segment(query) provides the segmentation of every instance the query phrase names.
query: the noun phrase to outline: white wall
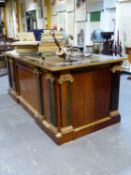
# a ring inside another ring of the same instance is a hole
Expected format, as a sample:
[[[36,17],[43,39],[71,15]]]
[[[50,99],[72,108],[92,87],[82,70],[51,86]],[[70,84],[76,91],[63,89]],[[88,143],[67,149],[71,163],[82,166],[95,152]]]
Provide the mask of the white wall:
[[[115,23],[114,24],[116,17],[116,0],[104,0],[103,3],[103,10],[101,18],[101,23],[100,27],[105,31],[114,31]]]
[[[63,21],[65,20],[65,24],[63,25],[67,34],[69,33],[73,35],[75,37],[75,41],[74,44],[78,44],[76,42],[77,32],[80,28],[84,28],[85,36],[85,44],[89,44],[88,45],[92,43],[90,39],[91,34],[94,29],[102,29],[105,31],[114,31],[114,24],[116,12],[116,7],[115,9],[116,4],[116,0],[86,0],[87,2],[87,19],[86,21],[78,22],[75,21],[75,7],[74,10],[71,12],[67,12],[67,6],[72,5],[71,4],[69,0],[65,0],[66,2],[66,10],[60,14],[64,15],[63,14],[63,13],[65,14],[65,18]],[[58,24],[59,12],[55,12],[57,8],[54,5],[52,9],[51,25],[52,27],[56,24],[58,26],[58,30],[60,24]],[[97,11],[101,11],[101,21],[99,22],[90,22],[90,12],[94,12]],[[56,0],[56,6],[58,5],[57,4],[59,0]],[[74,19],[72,22],[71,18],[72,18],[72,20],[74,15]],[[73,1],[75,1],[76,4],[76,0]],[[68,2],[68,5],[67,4]]]
[[[101,29],[101,21],[99,22],[90,22],[90,12],[101,11],[102,14],[103,6],[103,1],[101,0],[96,0],[98,1],[95,0],[91,1],[93,0],[88,0],[87,3],[87,11],[88,19],[86,23],[86,40],[85,44],[90,45],[92,44],[91,37],[92,32],[96,29]]]
[[[116,20],[116,40],[117,38],[117,34],[119,30],[119,38],[122,43],[123,53],[125,53],[125,48],[126,46],[131,47],[131,2],[130,0],[128,1],[120,0],[118,1],[122,1],[117,3]],[[123,65],[123,68],[126,70],[131,72],[131,67],[128,61],[125,61]]]
[[[51,19],[51,26],[53,27],[54,24],[57,24],[59,30],[61,26],[64,27],[67,34],[71,34],[76,38],[78,30],[81,28],[84,28],[85,36],[85,44],[90,44],[90,36],[92,32],[93,29],[101,28],[102,29],[105,31],[109,31],[113,30],[113,21],[115,18],[115,1],[117,0],[86,0],[87,2],[87,12],[86,17],[87,15],[87,20],[80,22],[76,22],[75,19],[75,9],[74,7],[71,11],[67,11],[67,8],[71,5],[71,1],[76,3],[76,0],[65,0],[65,6],[62,12],[55,12],[57,7],[58,6],[56,6],[54,10],[53,8],[51,14],[52,14]],[[38,1],[37,3],[33,3],[33,1],[31,0],[20,0],[21,3],[25,2],[25,10],[24,15],[21,19],[21,23],[20,21],[22,31],[25,30],[26,30],[26,23],[25,12],[33,10],[36,10],[37,14],[37,25],[38,29],[44,28],[45,26],[45,21],[44,17],[40,18],[39,16],[40,8],[39,0]],[[92,11],[101,11],[101,20],[100,22],[96,22],[90,23],[90,12],[94,12]],[[9,31],[11,35],[14,35],[13,25],[11,21],[9,25],[10,30],[11,31]],[[45,14],[44,0],[42,0],[43,4],[42,6],[43,10],[43,14]],[[58,0],[56,0],[56,3],[57,4],[57,2],[61,2]],[[76,39],[75,42],[74,44],[76,44]],[[16,14],[12,15],[15,16],[15,15]],[[68,1],[68,5],[67,3]]]
[[[117,23],[116,24],[116,30],[119,30],[120,36],[120,37],[121,42],[122,40],[123,46],[129,45],[127,46],[131,46],[131,12],[130,14],[131,10],[131,2],[124,2],[122,3],[118,3],[117,6],[117,12],[116,19]]]

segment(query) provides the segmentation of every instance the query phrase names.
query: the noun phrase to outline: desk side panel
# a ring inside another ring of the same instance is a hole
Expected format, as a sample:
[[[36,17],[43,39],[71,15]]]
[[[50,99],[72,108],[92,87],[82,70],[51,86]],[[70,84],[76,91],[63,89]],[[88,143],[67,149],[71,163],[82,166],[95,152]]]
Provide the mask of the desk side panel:
[[[95,122],[108,116],[109,116],[110,109],[111,89],[111,73],[110,68],[106,67],[108,68],[103,68],[96,70],[75,74],[73,75],[74,81],[71,85],[71,91],[72,107],[72,111],[73,127],[75,128]]]

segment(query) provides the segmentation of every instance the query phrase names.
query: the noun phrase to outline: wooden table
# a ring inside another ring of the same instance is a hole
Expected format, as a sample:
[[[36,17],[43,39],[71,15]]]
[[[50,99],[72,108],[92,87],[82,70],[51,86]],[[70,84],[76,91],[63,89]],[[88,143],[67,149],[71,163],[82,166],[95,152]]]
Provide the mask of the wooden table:
[[[127,47],[125,48],[126,52],[127,56],[128,54],[128,60],[130,65],[131,63],[131,47]],[[127,76],[129,77],[127,78],[131,80],[131,76]]]
[[[43,63],[39,58],[20,56],[14,52],[9,52],[7,55],[7,59],[9,74],[10,89],[9,90],[10,95],[19,103],[25,107],[31,114],[37,123],[57,144],[61,144],[77,138],[100,129],[118,122],[120,122],[120,114],[118,110],[119,100],[120,73],[122,60],[126,60],[123,58],[118,58],[109,56],[105,56],[101,55],[96,57],[92,57],[89,61],[82,62],[78,64],[69,65],[63,66],[59,66],[55,64],[59,59],[56,57],[49,58]]]

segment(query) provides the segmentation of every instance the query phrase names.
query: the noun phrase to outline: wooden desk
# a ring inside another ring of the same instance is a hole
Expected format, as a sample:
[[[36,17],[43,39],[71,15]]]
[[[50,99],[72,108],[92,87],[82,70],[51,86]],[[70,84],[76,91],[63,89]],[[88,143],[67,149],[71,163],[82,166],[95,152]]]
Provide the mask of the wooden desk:
[[[13,52],[7,53],[7,58],[9,74],[10,89],[9,90],[10,95],[19,103],[23,105],[31,114],[39,125],[57,144],[61,144],[95,131],[118,122],[120,121],[120,115],[118,109],[119,101],[119,97],[120,75],[121,64],[124,58],[115,58],[107,56],[99,56],[98,61],[90,61],[90,62],[72,65],[56,67],[50,64],[45,63],[41,64],[39,60],[35,58],[31,57],[22,57]]]
[[[131,65],[131,47],[126,47],[125,49],[126,53],[128,56],[128,60]],[[128,79],[131,79],[131,76],[128,76]]]

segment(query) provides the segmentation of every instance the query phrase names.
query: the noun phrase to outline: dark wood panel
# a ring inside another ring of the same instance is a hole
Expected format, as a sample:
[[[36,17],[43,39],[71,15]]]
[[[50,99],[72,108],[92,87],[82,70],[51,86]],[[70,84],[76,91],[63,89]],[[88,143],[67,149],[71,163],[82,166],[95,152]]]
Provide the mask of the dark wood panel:
[[[56,81],[54,86],[55,94],[55,104],[56,110],[57,120],[57,124],[58,132],[61,132],[62,122],[62,109],[61,104],[62,106],[61,102],[62,104],[61,97],[62,94],[61,93],[61,88],[60,83],[59,85]]]
[[[37,79],[37,88],[38,102],[38,110],[41,115],[45,114],[44,113],[43,104],[43,95],[42,82],[42,77],[41,72],[38,68],[37,72],[38,70]],[[43,117],[44,119],[44,116]]]
[[[9,59],[8,64],[9,73],[10,75],[9,74],[10,79],[9,77],[10,81],[10,85],[13,90],[16,91],[16,84],[15,77],[16,79],[15,74],[15,64],[13,60],[11,59]]]
[[[55,95],[54,86],[54,82],[52,80],[48,80],[48,84],[49,94],[49,98],[50,104],[49,102],[50,106],[51,118],[51,122],[55,127],[57,123],[56,109],[55,104]]]
[[[66,82],[62,84],[61,87],[61,119],[62,123],[61,126],[64,127],[71,125],[72,125],[72,119],[71,104],[72,104],[71,97],[71,86],[70,88],[71,84],[70,86],[71,83],[70,82]]]
[[[111,87],[112,85],[111,90],[112,88],[111,93],[111,101],[110,110],[113,111],[118,110],[119,102],[119,95],[120,81],[120,72],[114,72],[116,73],[112,73],[112,80]]]
[[[43,96],[43,103],[44,115],[46,120],[51,123],[55,126],[57,125],[56,109],[55,104],[55,98],[54,85],[54,81],[51,79],[46,79],[46,74],[43,74],[42,78],[42,82]]]
[[[8,70],[8,74],[9,86],[12,87],[12,84],[11,77],[12,79],[11,75],[11,71],[10,67],[9,58],[7,58],[6,61]]]
[[[100,70],[91,72],[87,72],[73,75],[74,79],[74,81],[71,85],[72,103],[72,109],[73,125],[75,128],[85,125],[103,118],[109,115],[110,104],[111,86],[111,72],[109,68],[103,68]]]
[[[23,66],[19,65],[17,65],[17,76],[19,84],[19,88],[20,94],[27,102],[28,103],[35,109],[38,110],[38,96],[37,81],[37,77],[33,72],[32,70],[25,67],[25,69]]]
[[[47,121],[50,121],[51,116],[50,107],[49,94],[48,83],[46,79],[45,74],[44,73],[42,76],[42,83],[43,97],[43,104],[44,116]]]

